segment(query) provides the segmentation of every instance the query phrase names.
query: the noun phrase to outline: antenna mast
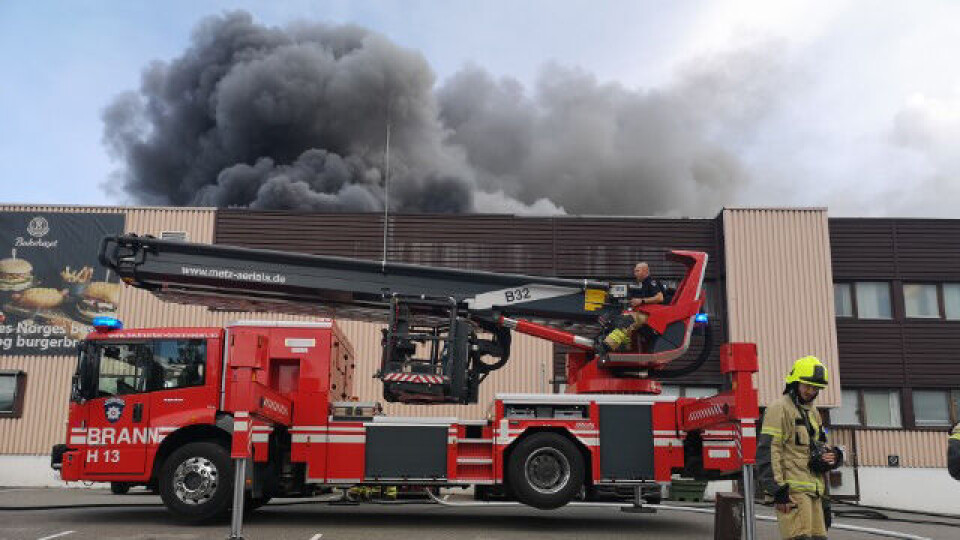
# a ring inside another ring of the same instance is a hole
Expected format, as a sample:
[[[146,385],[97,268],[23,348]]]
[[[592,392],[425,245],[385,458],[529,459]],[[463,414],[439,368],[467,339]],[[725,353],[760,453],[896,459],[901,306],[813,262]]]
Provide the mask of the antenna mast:
[[[391,102],[388,97],[387,110],[386,127],[384,161],[384,209],[383,232],[382,270],[385,274],[385,268],[387,260],[388,236],[389,200],[390,160],[391,113]]]

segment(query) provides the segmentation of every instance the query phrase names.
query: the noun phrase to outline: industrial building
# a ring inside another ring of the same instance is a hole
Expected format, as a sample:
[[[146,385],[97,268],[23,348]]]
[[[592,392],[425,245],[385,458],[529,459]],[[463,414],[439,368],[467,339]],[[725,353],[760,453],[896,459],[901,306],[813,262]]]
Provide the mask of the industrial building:
[[[710,254],[706,291],[711,323],[724,341],[757,342],[761,361],[757,382],[762,406],[780,396],[785,372],[796,357],[816,354],[830,368],[831,386],[817,401],[825,409],[834,440],[846,447],[849,465],[834,480],[834,494],[855,498],[866,504],[949,512],[960,488],[945,472],[947,430],[960,419],[960,220],[830,218],[824,208],[727,208],[714,218],[570,217],[520,217],[505,215],[397,215],[386,222],[380,214],[324,214],[238,209],[0,205],[0,258],[27,261],[32,271],[22,275],[0,269],[12,281],[0,284],[0,310],[7,315],[0,332],[0,485],[57,485],[47,458],[52,445],[63,441],[75,355],[72,347],[84,328],[83,304],[111,310],[129,327],[222,325],[237,319],[306,319],[293,315],[211,312],[199,307],[161,303],[144,291],[123,286],[116,298],[86,299],[75,286],[77,280],[115,282],[95,260],[102,235],[130,232],[199,242],[376,259],[432,265],[563,277],[629,281],[634,262],[649,261],[654,275],[667,281],[679,277],[663,257],[664,248],[701,250]],[[496,392],[563,392],[563,355],[548,342],[518,335],[511,362],[481,386],[480,404],[489,403]],[[357,354],[357,396],[364,401],[380,401],[380,384],[372,375],[380,359],[380,327],[366,322],[340,321]],[[702,370],[669,384],[664,391],[692,397],[715,392],[721,384],[717,362],[709,362]],[[421,406],[386,404],[387,414],[485,418],[484,406]],[[62,290],[63,302],[44,310],[22,305],[22,291],[29,287]]]

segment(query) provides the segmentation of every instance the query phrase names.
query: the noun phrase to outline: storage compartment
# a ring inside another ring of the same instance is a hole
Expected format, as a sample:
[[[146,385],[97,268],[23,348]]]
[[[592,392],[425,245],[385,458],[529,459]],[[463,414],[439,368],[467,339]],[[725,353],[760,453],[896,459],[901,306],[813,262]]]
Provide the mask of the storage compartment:
[[[365,476],[367,480],[390,479],[445,479],[447,475],[447,447],[448,425],[415,426],[403,425],[368,425],[366,431],[366,445]]]
[[[652,423],[652,409],[650,405],[600,405],[600,433],[602,478],[613,480],[652,480],[654,476],[653,438]]]

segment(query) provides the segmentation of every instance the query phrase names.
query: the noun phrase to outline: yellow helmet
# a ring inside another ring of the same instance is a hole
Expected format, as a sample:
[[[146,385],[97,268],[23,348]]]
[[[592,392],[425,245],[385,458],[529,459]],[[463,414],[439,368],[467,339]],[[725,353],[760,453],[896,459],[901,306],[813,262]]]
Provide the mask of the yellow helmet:
[[[821,388],[826,388],[828,384],[828,373],[825,367],[818,358],[811,356],[805,356],[795,361],[794,365],[785,379],[786,384],[798,382]]]

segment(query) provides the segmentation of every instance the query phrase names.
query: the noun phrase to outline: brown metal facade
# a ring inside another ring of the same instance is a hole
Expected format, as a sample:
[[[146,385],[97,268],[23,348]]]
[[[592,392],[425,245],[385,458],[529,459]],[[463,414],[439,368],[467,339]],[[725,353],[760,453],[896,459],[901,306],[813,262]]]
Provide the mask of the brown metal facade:
[[[901,467],[945,467],[946,428],[914,429],[914,417],[912,393],[914,389],[957,389],[960,385],[960,321],[939,319],[912,319],[905,316],[903,283],[937,284],[942,283],[960,283],[960,220],[919,219],[830,218],[829,223],[834,281],[840,283],[878,281],[890,284],[891,318],[886,320],[869,320],[856,317],[838,317],[836,322],[841,376],[844,388],[879,388],[900,391],[901,418],[906,429],[835,428],[835,432],[847,433],[857,452],[859,466],[888,467],[888,455],[898,455]]]
[[[834,279],[838,282],[877,281],[887,282],[891,285],[892,318],[888,320],[836,319],[841,360],[841,375],[846,386],[856,387],[908,388],[913,387],[942,388],[957,388],[960,383],[960,321],[911,319],[905,318],[903,290],[903,283],[960,283],[960,220],[831,218],[830,231]]]

